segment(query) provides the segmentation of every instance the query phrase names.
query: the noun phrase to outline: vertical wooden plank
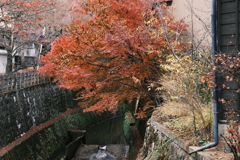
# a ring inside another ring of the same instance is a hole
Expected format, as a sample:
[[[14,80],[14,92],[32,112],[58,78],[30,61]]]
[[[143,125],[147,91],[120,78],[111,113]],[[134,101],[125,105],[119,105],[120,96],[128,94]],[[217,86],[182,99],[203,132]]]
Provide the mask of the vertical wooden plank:
[[[3,93],[3,75],[0,75],[0,93]]]
[[[31,86],[31,72],[26,72],[27,74],[28,84],[27,82],[27,87]]]
[[[24,78],[24,88],[27,87],[28,83],[27,72],[23,72]]]
[[[32,71],[32,85],[36,85],[36,77],[35,79],[36,75],[36,72],[34,71]]]
[[[23,89],[24,87],[24,77],[23,73],[19,73],[20,79],[20,88]]]
[[[21,83],[21,80],[20,73],[16,73],[16,89],[20,89],[21,88],[21,84],[20,86]]]
[[[23,72],[21,73],[22,79],[22,88],[25,88],[25,73]]]
[[[37,72],[34,71],[33,74],[34,72],[34,84],[38,84],[37,81],[37,75],[38,77]]]
[[[9,76],[9,91],[13,91],[14,89],[14,77],[12,72]]]
[[[31,75],[29,75],[30,79],[30,82],[29,84],[31,87],[34,83],[34,73],[32,71],[28,73]]]
[[[36,74],[37,72],[36,79],[36,83],[39,84],[40,75],[37,71]]]

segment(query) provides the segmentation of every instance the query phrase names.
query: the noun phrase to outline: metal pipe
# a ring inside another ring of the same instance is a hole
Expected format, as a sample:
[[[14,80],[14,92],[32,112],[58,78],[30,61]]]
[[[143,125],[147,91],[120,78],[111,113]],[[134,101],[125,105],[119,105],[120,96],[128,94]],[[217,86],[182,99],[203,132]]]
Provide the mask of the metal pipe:
[[[213,97],[214,101],[213,103],[214,121],[213,123],[214,127],[214,142],[208,144],[196,150],[189,153],[190,155],[197,152],[202,151],[206,149],[214,147],[218,145],[218,110],[217,103],[218,99],[217,92],[217,86],[213,88]],[[217,23],[216,15],[217,13],[217,0],[212,0],[212,17],[211,21],[212,25],[212,56],[216,56],[215,55],[217,51],[217,34],[216,36],[217,27],[216,29]],[[213,73],[214,77],[213,81],[214,81],[216,85],[217,79],[216,72],[214,71]],[[214,60],[213,59],[213,64],[216,65]]]

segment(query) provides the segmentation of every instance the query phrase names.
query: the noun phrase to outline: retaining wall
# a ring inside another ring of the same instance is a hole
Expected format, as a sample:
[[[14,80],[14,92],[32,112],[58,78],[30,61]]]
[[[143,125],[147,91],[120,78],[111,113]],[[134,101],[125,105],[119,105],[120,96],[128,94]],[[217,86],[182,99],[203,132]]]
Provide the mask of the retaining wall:
[[[73,101],[74,96],[73,92],[65,89],[61,89],[56,86],[56,84],[44,83],[39,85],[29,86],[23,89],[15,89],[15,91],[0,94],[0,131],[1,129],[0,136],[0,149],[6,145],[22,135],[27,131],[28,131],[31,126],[36,126],[51,119],[60,113],[65,111],[68,108],[72,108],[77,107],[77,102]]]
[[[101,116],[99,115],[95,115],[91,113],[83,113],[81,109],[75,108],[77,109],[68,110],[59,116],[54,119],[54,121],[51,120],[51,123],[47,122],[43,124],[44,127],[39,126],[31,128],[31,134],[25,134],[30,136],[24,139],[25,135],[19,139],[21,142],[13,147],[2,155],[0,155],[0,160],[20,160],[18,159],[25,160],[53,160],[60,155],[64,154],[66,145],[68,145],[72,140],[68,130],[78,130],[82,128],[85,128],[94,124],[108,117],[113,116],[109,113],[106,113]]]
[[[57,84],[50,83],[50,79],[40,77],[38,72],[34,71],[19,73],[14,73],[7,75],[0,75],[0,141],[0,160],[16,160],[20,159],[25,160],[34,159],[51,159],[62,152],[62,149],[71,141],[71,137],[69,137],[68,129],[85,129],[103,120],[114,116],[109,112],[105,112],[101,115],[97,115],[89,112],[83,113],[81,108],[77,104],[78,102],[74,100],[76,92],[57,87]],[[121,114],[125,113],[128,107],[124,104],[119,106],[117,114]]]
[[[155,160],[159,158],[173,160],[217,160],[221,159],[228,160],[233,160],[233,158],[232,153],[226,153],[222,150],[218,148],[218,146],[213,148],[198,152],[189,155],[189,153],[198,149],[202,147],[203,146],[190,146],[188,142],[173,134],[172,132],[162,125],[154,120],[154,118],[151,118],[148,122],[148,123],[144,140],[141,156],[144,157],[144,160]]]

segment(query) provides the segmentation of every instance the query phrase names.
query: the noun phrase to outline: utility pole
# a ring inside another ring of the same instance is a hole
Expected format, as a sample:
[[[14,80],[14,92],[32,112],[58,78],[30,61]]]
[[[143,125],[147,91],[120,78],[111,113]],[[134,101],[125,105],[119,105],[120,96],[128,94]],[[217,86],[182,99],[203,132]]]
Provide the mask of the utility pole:
[[[37,58],[38,56],[37,63],[37,71],[39,68],[40,63],[40,59],[42,52],[43,45],[45,42],[44,43],[45,39],[45,28],[44,26],[42,35],[39,35],[38,38],[38,43],[40,44],[39,53],[38,51],[38,55]]]

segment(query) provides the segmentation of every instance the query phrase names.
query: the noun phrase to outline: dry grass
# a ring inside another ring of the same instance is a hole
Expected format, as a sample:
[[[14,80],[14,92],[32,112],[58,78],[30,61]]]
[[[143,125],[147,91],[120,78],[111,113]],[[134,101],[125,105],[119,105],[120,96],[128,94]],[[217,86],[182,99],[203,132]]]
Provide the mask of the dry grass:
[[[198,140],[203,139],[205,139],[210,140],[211,138],[210,133],[202,133],[205,132],[210,132],[213,118],[212,117],[212,109],[211,105],[206,105],[202,104],[201,111],[205,121],[205,125],[202,124],[201,118],[196,112],[194,117],[192,110],[192,107],[189,105],[182,102],[172,101],[168,101],[158,108],[156,110],[153,114],[156,120],[168,128],[174,133],[177,135],[182,137],[182,138],[190,140],[191,139],[195,139],[195,142],[191,142],[196,144]],[[197,131],[196,133],[196,129],[197,127]],[[195,121],[194,119],[195,116]]]
[[[158,110],[163,114],[167,116],[176,117],[185,116],[186,114],[189,110],[189,109],[188,105],[187,105],[183,103],[173,101],[169,101],[169,102],[163,104],[163,106],[159,107]]]

